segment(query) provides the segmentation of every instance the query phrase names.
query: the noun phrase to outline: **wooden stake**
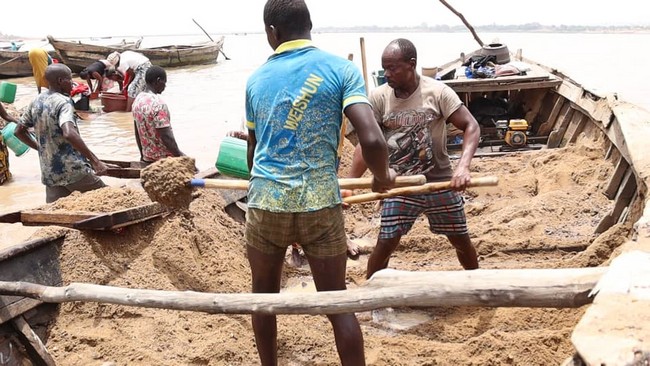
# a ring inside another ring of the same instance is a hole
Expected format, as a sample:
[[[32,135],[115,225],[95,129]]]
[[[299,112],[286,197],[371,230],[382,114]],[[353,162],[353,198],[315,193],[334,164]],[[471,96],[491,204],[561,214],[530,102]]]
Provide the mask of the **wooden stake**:
[[[360,37],[360,44],[362,63],[362,71],[365,84],[366,93],[369,95],[369,86],[367,74],[366,56],[365,45],[365,41],[364,37]]]

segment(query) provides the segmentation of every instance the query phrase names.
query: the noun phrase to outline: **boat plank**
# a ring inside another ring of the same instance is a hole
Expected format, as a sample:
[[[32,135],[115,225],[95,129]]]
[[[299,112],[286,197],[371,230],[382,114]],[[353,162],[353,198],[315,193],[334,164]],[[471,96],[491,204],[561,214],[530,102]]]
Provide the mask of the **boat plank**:
[[[579,135],[584,129],[589,118],[585,115],[579,112],[574,114],[574,119],[567,129],[562,145],[564,146],[569,143],[574,143]]]
[[[59,261],[59,246],[63,243],[64,234],[55,235],[26,242],[10,247],[0,252],[0,281],[28,281],[36,283],[53,285],[62,283]],[[38,306],[41,302],[33,299],[19,296],[0,296],[0,323],[3,323]]]
[[[153,203],[104,214],[91,217],[84,220],[79,220],[71,225],[73,228],[81,230],[85,229],[96,230],[108,230],[115,229],[145,221],[157,217],[164,215],[167,211],[160,203],[155,202]]]
[[[64,212],[36,210],[23,210],[21,213],[21,222],[25,225],[29,226],[52,225],[57,225],[71,227],[76,222],[100,215],[100,213],[94,212]]]
[[[628,250],[613,260],[608,270],[599,281],[592,293],[597,293],[596,297],[574,329],[571,336],[572,343],[586,365],[622,365],[645,364],[636,359],[639,355],[647,357],[650,353],[650,320],[650,289],[647,284],[647,280],[650,276],[650,239],[644,238],[635,246],[642,250]]]
[[[574,112],[574,109],[567,105],[565,109],[558,120],[559,124],[556,123],[556,127],[549,135],[547,146],[550,148],[556,148],[560,146],[562,139],[571,120]]]
[[[544,136],[548,135],[552,129],[560,112],[562,107],[565,103],[565,99],[558,94],[554,92],[555,98],[553,105],[553,107],[546,121],[540,125],[537,134]]]
[[[530,109],[526,113],[524,119],[531,125],[535,123],[540,111],[541,110],[545,95],[548,93],[548,89],[529,89],[525,91],[526,95],[526,100],[532,100],[533,104]]]
[[[599,234],[603,233],[618,222],[625,209],[629,206],[632,199],[636,191],[637,186],[632,169],[628,169],[625,174],[621,184],[617,192],[614,206],[601,220],[593,233]]]
[[[16,334],[21,341],[32,360],[34,360],[37,365],[55,366],[56,362],[50,354],[41,340],[35,333],[24,318],[21,315],[12,320],[13,325],[17,332]]]

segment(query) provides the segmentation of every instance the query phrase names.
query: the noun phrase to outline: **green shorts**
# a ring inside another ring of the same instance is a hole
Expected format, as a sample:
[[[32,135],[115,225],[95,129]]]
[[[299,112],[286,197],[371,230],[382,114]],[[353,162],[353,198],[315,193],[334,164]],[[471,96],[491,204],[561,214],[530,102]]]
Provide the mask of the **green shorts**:
[[[246,233],[246,239],[249,245],[267,254],[276,254],[285,253],[288,246],[298,242],[307,255],[318,257],[328,257],[340,255],[346,253],[347,249],[343,215],[341,204],[333,207],[311,212],[292,213],[280,212],[273,212],[249,207],[247,212]]]

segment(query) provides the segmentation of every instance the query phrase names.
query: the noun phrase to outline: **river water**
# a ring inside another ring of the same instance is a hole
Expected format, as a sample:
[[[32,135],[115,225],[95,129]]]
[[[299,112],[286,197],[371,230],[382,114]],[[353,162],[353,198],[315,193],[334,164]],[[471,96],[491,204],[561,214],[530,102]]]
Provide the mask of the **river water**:
[[[263,34],[226,35],[224,50],[230,61],[220,56],[218,64],[169,69],[167,87],[162,95],[169,105],[174,132],[181,151],[196,159],[198,168],[202,170],[214,166],[218,154],[220,142],[229,130],[243,129],[245,84],[247,77],[272,53]],[[497,39],[512,51],[522,48],[524,56],[560,70],[592,90],[618,93],[619,98],[632,102],[650,110],[650,84],[646,75],[644,53],[650,41],[650,34],[563,34],[541,33],[480,34],[485,44]],[[374,88],[370,73],[380,68],[380,55],[386,44],[393,39],[403,37],[412,40],[418,49],[418,66],[431,67],[441,65],[455,58],[462,52],[469,52],[479,47],[469,33],[372,33],[360,34],[338,33],[314,33],[313,38],[317,46],[345,58],[352,53],[354,62],[363,70],[361,41],[363,37],[369,88]],[[139,156],[133,133],[133,124],[130,113],[95,113],[80,124],[80,132],[85,142],[96,155],[103,159],[122,160],[138,160]],[[41,183],[37,152],[31,150],[21,157],[9,156],[13,179],[0,187],[0,214],[39,206],[45,203],[44,187]],[[36,228],[13,224],[0,224],[0,245],[5,246],[25,240]],[[31,77],[4,80],[18,85],[15,107],[19,110],[28,104],[36,95],[36,87]],[[145,37],[142,46],[204,41],[207,36],[187,36]],[[104,182],[112,186],[137,184],[137,180],[126,180],[107,177]]]

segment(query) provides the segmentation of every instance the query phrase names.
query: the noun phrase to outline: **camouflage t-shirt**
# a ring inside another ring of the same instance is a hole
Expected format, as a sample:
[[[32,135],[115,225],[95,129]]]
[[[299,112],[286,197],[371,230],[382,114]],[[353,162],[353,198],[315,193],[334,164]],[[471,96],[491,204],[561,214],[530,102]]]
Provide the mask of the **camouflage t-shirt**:
[[[39,145],[39,155],[42,183],[48,186],[63,186],[76,182],[92,171],[91,167],[87,159],[68,142],[63,135],[62,126],[66,123],[72,123],[73,128],[78,131],[77,118],[72,100],[68,96],[49,90],[42,93],[30,104],[21,118],[20,123],[29,128],[34,128],[34,132]]]

